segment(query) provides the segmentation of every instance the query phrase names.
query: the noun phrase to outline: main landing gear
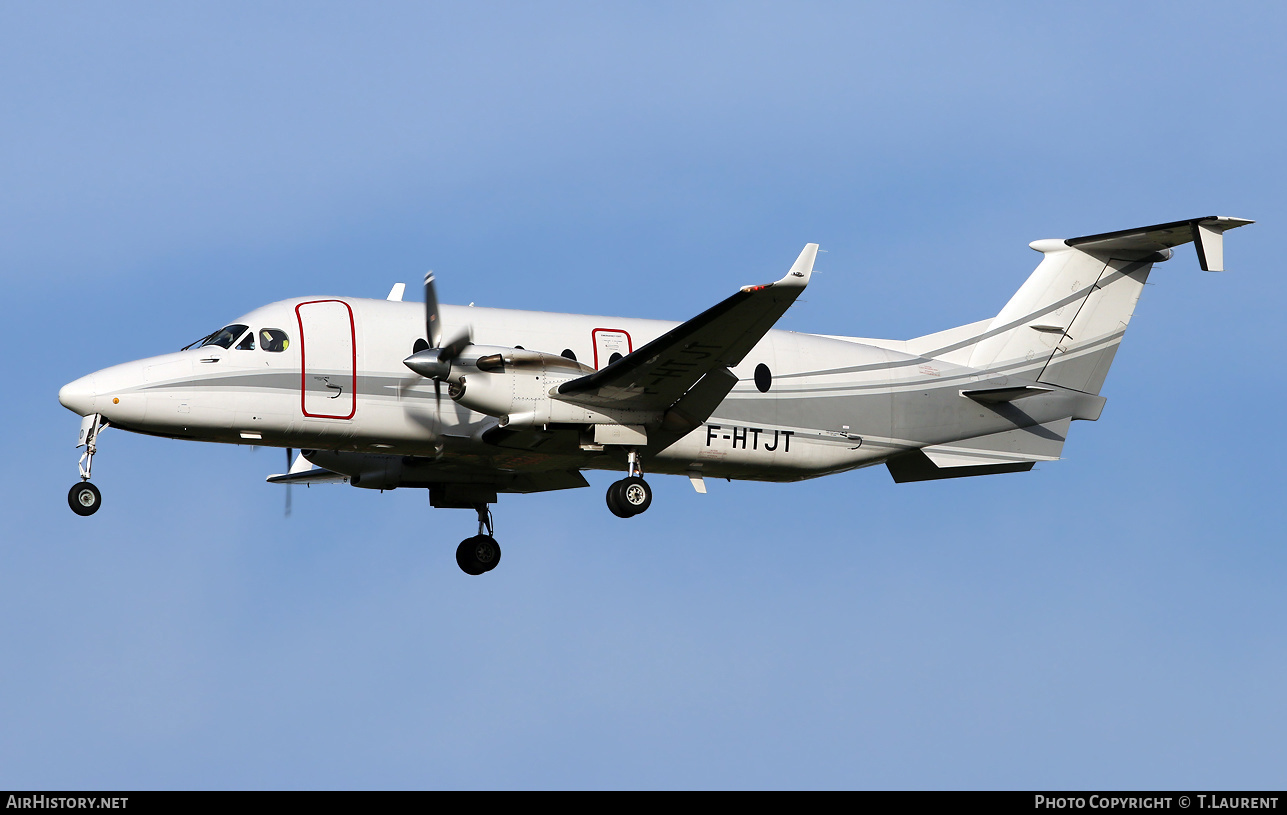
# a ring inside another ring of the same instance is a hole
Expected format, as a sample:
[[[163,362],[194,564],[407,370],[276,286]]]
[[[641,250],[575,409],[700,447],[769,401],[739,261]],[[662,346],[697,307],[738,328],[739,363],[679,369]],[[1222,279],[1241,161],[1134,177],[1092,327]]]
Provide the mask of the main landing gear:
[[[78,463],[81,480],[70,489],[68,495],[68,503],[73,512],[81,516],[93,515],[101,506],[101,494],[97,487],[90,482],[92,462],[93,457],[96,452],[97,435],[108,426],[97,413],[83,418],[78,447],[82,446],[86,448]]]
[[[486,504],[480,504],[475,507],[478,517],[478,534],[461,542],[457,549],[456,557],[459,567],[467,574],[474,576],[490,571],[499,564],[502,551],[493,536],[493,520]]]
[[[648,509],[652,500],[652,491],[644,479],[637,452],[633,449],[628,452],[628,477],[613,483],[607,490],[606,498],[608,507],[613,514],[622,518],[628,518],[642,513]]]

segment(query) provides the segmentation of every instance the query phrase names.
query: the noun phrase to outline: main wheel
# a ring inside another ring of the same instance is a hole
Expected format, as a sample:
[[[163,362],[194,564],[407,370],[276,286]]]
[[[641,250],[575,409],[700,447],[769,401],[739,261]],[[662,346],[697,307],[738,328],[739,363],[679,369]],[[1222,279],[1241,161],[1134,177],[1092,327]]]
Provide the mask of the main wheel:
[[[652,500],[651,489],[643,478],[636,476],[631,476],[619,482],[622,502],[632,516],[640,514],[648,509]]]
[[[467,574],[476,576],[494,569],[501,559],[501,550],[495,539],[487,535],[479,535],[463,541],[458,547],[456,557],[459,567]]]
[[[628,506],[622,493],[623,491],[624,480],[615,482],[609,486],[606,495],[607,506],[614,515],[621,518],[629,518],[634,514]]]
[[[68,502],[71,509],[78,515],[87,516],[94,514],[101,507],[101,493],[93,484],[87,481],[83,481],[73,486],[68,492]]]

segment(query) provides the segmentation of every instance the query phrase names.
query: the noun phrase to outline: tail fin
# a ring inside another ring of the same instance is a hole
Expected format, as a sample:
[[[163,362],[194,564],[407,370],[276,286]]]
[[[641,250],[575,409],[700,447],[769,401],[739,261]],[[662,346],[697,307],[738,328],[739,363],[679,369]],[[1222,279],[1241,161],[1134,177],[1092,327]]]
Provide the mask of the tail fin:
[[[973,345],[967,365],[1000,375],[1015,374],[1040,382],[1098,394],[1153,264],[1171,258],[1171,247],[1196,241],[1200,263],[1205,270],[1220,271],[1223,266],[1222,232],[1253,222],[1244,219],[1209,217],[1064,240],[1041,240],[1029,245],[1045,255],[1041,263]]]

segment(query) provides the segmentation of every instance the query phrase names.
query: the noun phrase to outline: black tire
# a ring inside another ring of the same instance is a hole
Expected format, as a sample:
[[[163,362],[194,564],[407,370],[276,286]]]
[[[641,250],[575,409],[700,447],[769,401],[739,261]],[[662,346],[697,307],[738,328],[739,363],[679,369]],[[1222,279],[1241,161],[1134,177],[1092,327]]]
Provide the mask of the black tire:
[[[631,516],[641,514],[649,508],[652,500],[652,491],[642,477],[632,476],[619,482],[621,501]]]
[[[493,569],[499,564],[501,557],[501,550],[494,538],[486,535],[478,535],[462,541],[457,550],[456,557],[458,565],[465,573],[474,576],[480,575]]]
[[[70,508],[77,514],[81,516],[88,516],[93,514],[101,507],[101,493],[92,483],[85,481],[76,484],[69,490],[68,501]]]
[[[618,517],[623,518],[629,518],[634,514],[626,504],[622,491],[624,480],[615,482],[609,486],[606,495],[607,505],[611,512]]]

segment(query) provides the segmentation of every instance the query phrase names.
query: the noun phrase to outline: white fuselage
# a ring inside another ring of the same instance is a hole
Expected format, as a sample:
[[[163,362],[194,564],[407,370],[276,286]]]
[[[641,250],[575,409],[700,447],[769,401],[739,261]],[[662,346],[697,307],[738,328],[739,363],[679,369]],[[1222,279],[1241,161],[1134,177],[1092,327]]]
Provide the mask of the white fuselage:
[[[63,404],[83,415],[98,413],[113,425],[131,431],[192,440],[450,459],[493,471],[549,468],[551,462],[542,450],[495,447],[478,438],[497,419],[465,408],[402,363],[424,336],[424,309],[419,303],[353,298],[310,297],[276,302],[236,320],[258,338],[264,329],[277,329],[289,338],[285,350],[207,346],[113,366],[69,384],[59,394]],[[796,480],[873,464],[901,451],[1014,427],[1014,423],[958,396],[960,388],[979,384],[983,375],[971,369],[854,341],[771,330],[733,371],[739,381],[706,423],[649,459],[649,471],[775,481]],[[447,306],[441,307],[445,335],[468,325],[475,344],[516,347],[575,357],[587,370],[605,367],[616,354],[626,355],[677,325],[667,321]],[[515,400],[547,398],[550,388],[583,373],[549,370],[527,381],[515,378]],[[620,469],[620,459],[586,444],[557,465],[576,469]],[[1033,423],[1048,421],[1034,399]],[[758,366],[766,366],[770,379],[755,382]]]

